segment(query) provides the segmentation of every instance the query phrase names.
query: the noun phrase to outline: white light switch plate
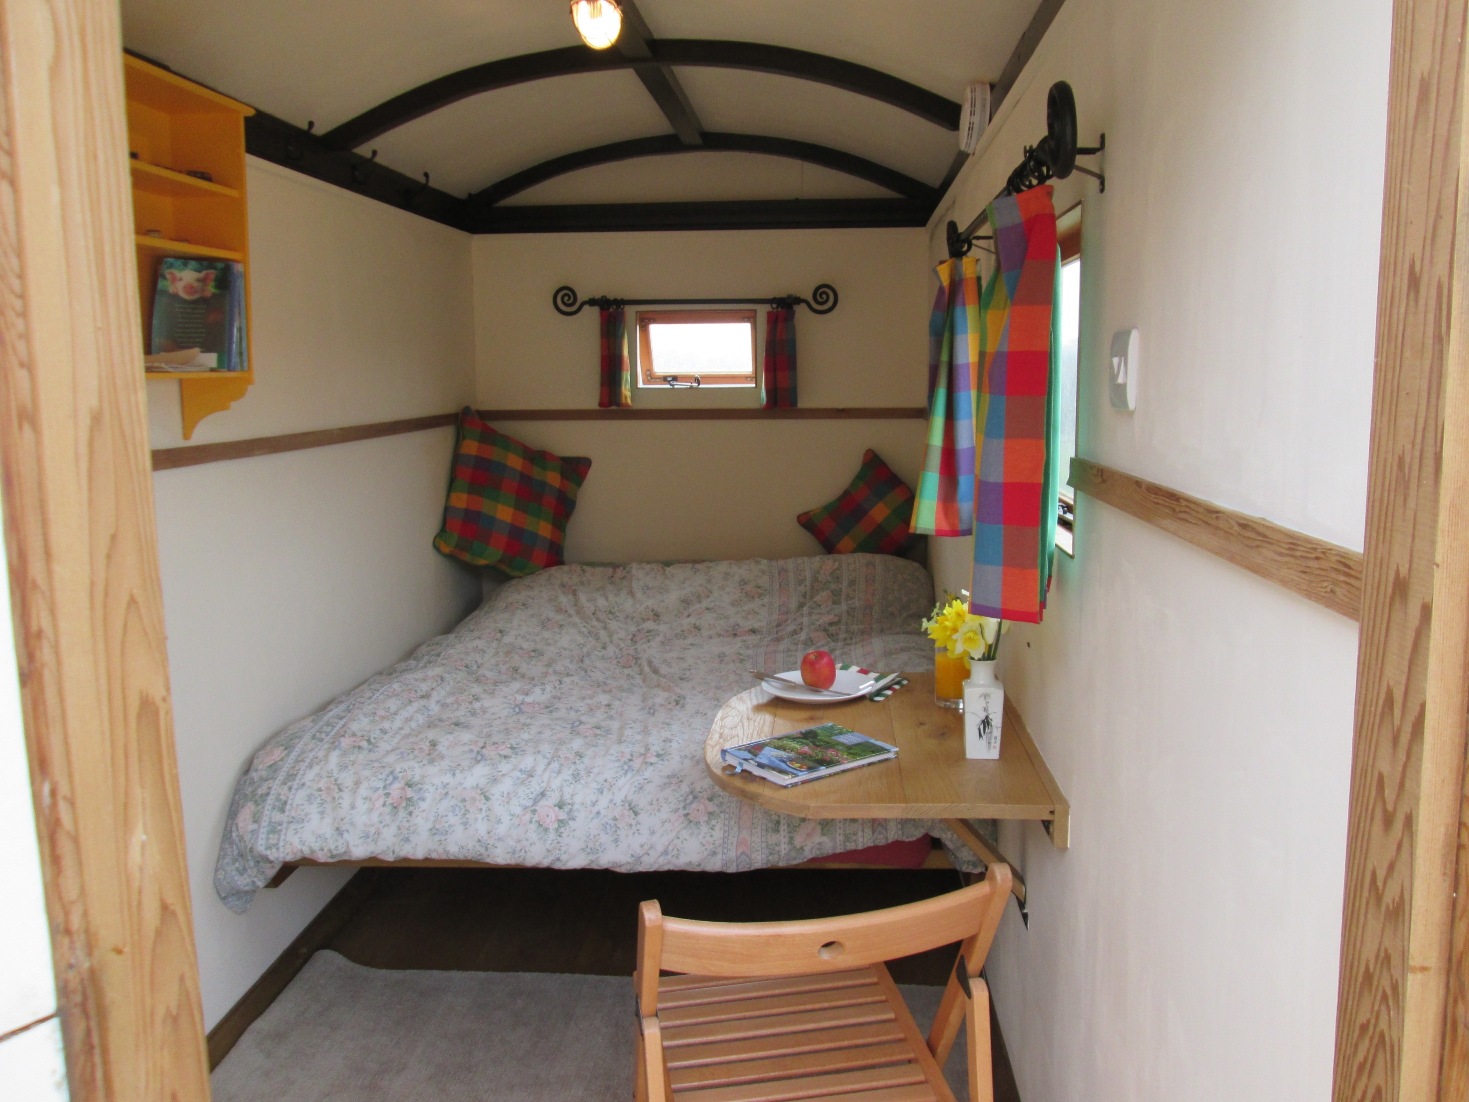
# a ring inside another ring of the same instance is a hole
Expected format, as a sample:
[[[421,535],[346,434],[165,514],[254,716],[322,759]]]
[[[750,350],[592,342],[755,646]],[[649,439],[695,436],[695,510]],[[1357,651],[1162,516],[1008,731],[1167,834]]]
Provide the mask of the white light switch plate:
[[[1137,396],[1137,378],[1139,354],[1139,330],[1133,329],[1115,331],[1111,344],[1109,367],[1109,396],[1112,407],[1124,411],[1135,411]]]

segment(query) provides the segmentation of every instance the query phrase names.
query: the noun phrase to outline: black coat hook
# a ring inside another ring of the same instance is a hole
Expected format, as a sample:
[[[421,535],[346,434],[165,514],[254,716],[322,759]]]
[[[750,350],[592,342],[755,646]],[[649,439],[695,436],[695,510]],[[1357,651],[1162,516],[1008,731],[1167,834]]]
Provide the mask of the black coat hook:
[[[354,184],[361,186],[367,182],[372,164],[376,161],[379,152],[375,147],[368,158],[353,165],[351,169],[351,177]]]
[[[285,145],[284,154],[289,160],[300,161],[304,160],[305,150],[304,142],[298,140],[293,143],[289,142]],[[311,135],[315,125],[314,120],[308,120],[305,133]]]
[[[405,190],[404,195],[405,206],[412,206],[424,195],[430,190],[431,185],[429,172],[425,171],[422,175],[423,183]]]

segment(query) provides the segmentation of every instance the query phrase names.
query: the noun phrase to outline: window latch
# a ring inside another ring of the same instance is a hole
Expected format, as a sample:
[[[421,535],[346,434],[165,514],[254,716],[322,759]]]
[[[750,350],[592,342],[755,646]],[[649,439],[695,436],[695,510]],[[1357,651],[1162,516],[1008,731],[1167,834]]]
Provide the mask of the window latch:
[[[682,381],[678,375],[665,377],[666,385],[670,388],[699,388],[702,384],[701,377],[697,375],[693,376],[692,381]]]

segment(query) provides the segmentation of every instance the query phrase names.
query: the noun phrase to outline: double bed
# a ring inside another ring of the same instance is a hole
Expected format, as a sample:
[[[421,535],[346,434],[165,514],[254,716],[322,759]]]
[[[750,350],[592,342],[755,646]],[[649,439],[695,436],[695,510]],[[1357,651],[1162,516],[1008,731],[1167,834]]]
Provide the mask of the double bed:
[[[461,625],[264,743],[238,782],[224,831],[214,883],[222,901],[237,912],[288,863],[432,860],[563,868],[735,871],[785,865],[943,831],[930,821],[808,820],[772,813],[720,791],[705,773],[702,750],[711,720],[725,700],[750,686],[749,669],[788,670],[812,647],[830,650],[841,661],[880,671],[927,669],[933,648],[918,626],[933,606],[932,580],[918,563],[888,555],[851,554],[777,560],[555,567],[498,586]]]

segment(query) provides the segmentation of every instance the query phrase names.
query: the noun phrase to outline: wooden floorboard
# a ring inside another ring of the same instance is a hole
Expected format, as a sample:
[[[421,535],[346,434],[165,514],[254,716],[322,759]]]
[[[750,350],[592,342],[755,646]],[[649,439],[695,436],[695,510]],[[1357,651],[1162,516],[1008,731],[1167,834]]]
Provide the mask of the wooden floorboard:
[[[743,874],[683,873],[624,874],[593,870],[480,869],[370,869],[357,874],[371,885],[352,913],[322,945],[359,964],[377,968],[540,972],[632,976],[635,960],[638,903],[657,898],[666,914],[706,920],[753,921],[823,917],[906,903],[952,890],[962,883],[954,870],[762,870]],[[955,960],[953,950],[944,949],[894,962],[890,970],[898,983],[937,984],[945,983]],[[1020,1102],[997,1022],[993,1020],[996,1102]]]

